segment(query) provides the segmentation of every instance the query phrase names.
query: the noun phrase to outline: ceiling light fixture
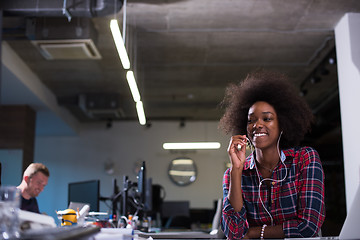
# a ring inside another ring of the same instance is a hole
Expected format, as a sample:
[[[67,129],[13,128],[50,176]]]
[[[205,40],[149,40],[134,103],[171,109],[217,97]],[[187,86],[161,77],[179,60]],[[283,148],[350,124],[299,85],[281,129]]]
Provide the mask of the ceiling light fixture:
[[[186,142],[182,143],[164,143],[163,145],[163,149],[170,150],[189,149],[219,149],[221,146],[222,145],[218,142]]]
[[[146,119],[144,110],[142,101],[138,101],[137,103],[136,101],[136,106],[139,122],[141,125],[145,125],[146,123]]]
[[[141,125],[145,125],[146,123],[146,119],[142,101],[140,95],[135,78],[133,71],[128,71],[126,75],[127,80],[132,94],[134,100],[136,104],[136,106],[139,122]]]
[[[112,19],[110,23],[110,27],[113,37],[119,56],[124,69],[130,69],[130,62],[124,43],[123,39],[121,35],[119,27],[118,22],[116,19]]]
[[[136,103],[139,101],[140,101],[140,95],[135,78],[133,71],[128,71],[126,75],[127,80],[132,94],[133,98]]]
[[[336,58],[335,57],[331,57],[328,59],[328,63],[331,65],[335,64],[336,62]]]
[[[130,62],[125,46],[125,39],[122,37],[118,23],[116,19],[116,14],[115,12],[114,17],[110,22],[110,27],[114,40],[120,59],[124,69],[126,70],[130,69]],[[134,72],[129,70],[126,74],[126,76],[134,101],[136,104],[136,108],[138,116],[139,122],[142,126],[146,124],[146,119],[142,101],[140,95],[135,78]],[[126,16],[126,0],[124,0],[124,7],[123,32],[123,36],[125,36]]]

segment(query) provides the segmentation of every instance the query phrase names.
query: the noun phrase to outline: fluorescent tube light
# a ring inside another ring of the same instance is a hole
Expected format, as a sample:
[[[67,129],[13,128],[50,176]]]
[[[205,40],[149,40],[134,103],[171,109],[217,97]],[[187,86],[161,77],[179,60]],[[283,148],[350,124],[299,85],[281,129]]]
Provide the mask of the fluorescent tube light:
[[[110,23],[110,27],[113,37],[118,53],[122,64],[124,69],[129,69],[130,67],[130,63],[124,43],[123,39],[121,35],[118,23],[116,19],[112,19]]]
[[[219,149],[221,146],[222,145],[218,142],[187,142],[183,143],[165,143],[163,144],[163,148],[167,150],[178,149]]]
[[[136,106],[139,122],[141,125],[145,125],[146,123],[146,119],[144,110],[142,101],[138,101],[137,103],[136,101]]]
[[[126,75],[127,80],[132,94],[133,98],[135,102],[139,102],[140,100],[140,94],[137,85],[134,75],[133,71],[128,71]]]

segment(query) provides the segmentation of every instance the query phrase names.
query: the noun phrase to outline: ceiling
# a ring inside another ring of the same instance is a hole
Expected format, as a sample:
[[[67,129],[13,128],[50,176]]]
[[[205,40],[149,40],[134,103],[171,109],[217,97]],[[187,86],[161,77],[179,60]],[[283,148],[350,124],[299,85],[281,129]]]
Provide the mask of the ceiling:
[[[354,0],[220,0],[129,0],[123,5],[121,0],[92,1],[88,0],[66,0],[67,10],[71,17],[70,21],[62,12],[64,1],[46,0],[11,0],[0,3],[3,10],[3,38],[55,96],[59,107],[67,109],[81,123],[100,121],[108,121],[137,120],[136,109],[112,37],[109,27],[110,20],[115,17],[121,22],[121,29],[125,24],[125,41],[133,70],[138,84],[148,124],[156,120],[193,121],[202,120],[219,120],[223,112],[218,106],[223,98],[225,87],[231,82],[236,82],[244,78],[250,71],[261,68],[278,71],[288,74],[297,88],[305,93],[304,97],[317,116],[318,128],[314,131],[328,132],[339,125],[339,111],[336,63],[330,64],[329,58],[335,59],[335,42],[333,29],[344,14],[348,12],[360,12],[360,1]],[[56,49],[50,47],[45,49],[51,51],[55,59],[47,60],[34,40],[60,40],[61,44],[67,44],[71,40],[74,48],[69,53],[58,44]],[[78,49],[90,51],[90,57],[81,60],[83,52],[77,54]],[[91,40],[96,49],[92,49],[84,40]],[[76,45],[76,41],[81,41],[80,46]]]

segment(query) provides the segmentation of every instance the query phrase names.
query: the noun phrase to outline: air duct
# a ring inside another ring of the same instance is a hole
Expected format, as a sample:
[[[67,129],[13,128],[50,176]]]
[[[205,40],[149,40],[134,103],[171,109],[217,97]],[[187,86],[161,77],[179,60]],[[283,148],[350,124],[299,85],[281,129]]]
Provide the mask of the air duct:
[[[77,18],[70,22],[68,22],[65,18],[53,17],[51,18],[28,18],[26,24],[26,36],[44,57],[46,60],[61,60],[92,59],[94,60],[101,59],[100,53],[96,47],[98,34],[95,28],[91,18]]]
[[[81,110],[91,119],[105,120],[108,119],[119,119],[124,116],[120,107],[120,95],[116,93],[95,93],[91,94],[79,94],[78,104]]]
[[[65,0],[61,1],[57,0],[12,0],[8,1],[0,1],[0,7],[3,11],[4,16],[18,16],[41,17],[55,17],[64,16],[64,10],[73,17],[99,17],[109,15],[119,11],[122,8],[123,2],[122,0]]]

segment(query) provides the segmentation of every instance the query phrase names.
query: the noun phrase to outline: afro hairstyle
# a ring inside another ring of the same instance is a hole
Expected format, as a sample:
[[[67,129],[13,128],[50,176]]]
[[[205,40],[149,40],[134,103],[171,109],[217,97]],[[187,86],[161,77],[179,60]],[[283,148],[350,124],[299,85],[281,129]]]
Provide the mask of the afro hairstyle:
[[[237,84],[233,83],[226,88],[224,100],[219,105],[226,110],[220,121],[219,128],[225,131],[225,133],[235,135],[240,134],[244,135],[247,133],[248,113],[250,107],[255,103],[259,101],[263,101],[268,103],[274,107],[278,117],[280,130],[283,131],[282,137],[280,143],[281,148],[295,147],[302,141],[306,133],[310,131],[314,117],[309,107],[303,98],[299,96],[298,92],[290,82],[288,78],[283,74],[262,70],[258,70],[251,73],[242,81]]]

